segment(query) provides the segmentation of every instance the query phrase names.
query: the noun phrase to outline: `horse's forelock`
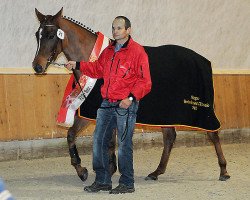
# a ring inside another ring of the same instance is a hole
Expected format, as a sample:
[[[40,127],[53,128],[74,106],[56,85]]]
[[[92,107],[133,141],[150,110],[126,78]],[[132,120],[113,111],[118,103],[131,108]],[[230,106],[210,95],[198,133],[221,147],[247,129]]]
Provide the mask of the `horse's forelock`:
[[[57,18],[54,17],[56,16],[49,15],[45,15],[43,21],[42,20],[41,24],[46,25],[57,25]]]

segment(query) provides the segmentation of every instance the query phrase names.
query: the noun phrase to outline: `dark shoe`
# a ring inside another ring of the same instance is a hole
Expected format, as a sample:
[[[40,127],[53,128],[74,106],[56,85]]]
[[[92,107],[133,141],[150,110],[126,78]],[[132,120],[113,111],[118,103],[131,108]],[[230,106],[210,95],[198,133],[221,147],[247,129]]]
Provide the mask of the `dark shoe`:
[[[127,186],[123,184],[119,184],[116,188],[112,189],[109,193],[111,194],[115,194],[128,193],[132,193],[136,190],[135,189],[132,185],[132,187]]]
[[[93,183],[93,184],[89,186],[85,186],[84,189],[85,191],[95,193],[95,192],[104,191],[108,191],[112,189],[112,186],[108,184],[100,184],[96,182]]]

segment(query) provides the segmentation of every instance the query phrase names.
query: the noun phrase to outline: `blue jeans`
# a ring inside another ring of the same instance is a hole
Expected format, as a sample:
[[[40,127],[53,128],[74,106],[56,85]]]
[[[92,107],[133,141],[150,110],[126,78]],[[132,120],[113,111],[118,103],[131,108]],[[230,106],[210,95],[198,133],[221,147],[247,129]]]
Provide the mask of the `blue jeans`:
[[[96,173],[96,177],[95,181],[101,184],[112,184],[110,171],[109,170],[109,161],[108,148],[109,142],[112,137],[112,130],[117,127],[118,151],[118,168],[121,175],[119,182],[120,183],[130,187],[134,187],[134,180],[133,157],[133,144],[132,140],[136,118],[136,113],[138,109],[139,102],[134,101],[128,109],[125,109],[117,107],[111,107],[116,105],[120,103],[111,103],[104,99],[100,107],[97,112],[96,127],[94,132],[93,147],[93,169]]]

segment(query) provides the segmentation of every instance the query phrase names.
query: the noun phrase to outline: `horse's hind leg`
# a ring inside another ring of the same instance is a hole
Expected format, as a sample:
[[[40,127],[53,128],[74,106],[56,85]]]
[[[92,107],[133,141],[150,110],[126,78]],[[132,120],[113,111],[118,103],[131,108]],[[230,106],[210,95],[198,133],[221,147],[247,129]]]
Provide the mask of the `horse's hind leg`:
[[[69,148],[69,152],[71,159],[71,163],[74,167],[75,168],[78,175],[81,180],[84,181],[86,180],[88,176],[88,172],[86,168],[81,166],[81,160],[79,156],[78,151],[76,147],[75,141],[77,133],[85,126],[89,123],[89,122],[76,116],[75,119],[74,124],[68,131],[67,136],[67,140]]]
[[[116,129],[113,129],[112,136],[112,137],[109,143],[109,163],[110,173],[113,175],[117,170],[117,165],[115,152],[116,146]]]
[[[166,168],[169,158],[172,148],[176,138],[176,133],[174,128],[162,128],[163,138],[164,147],[161,158],[160,162],[156,170],[148,175],[145,179],[146,180],[157,180],[159,175],[164,173],[166,169]]]
[[[230,178],[230,176],[227,171],[226,168],[227,163],[225,157],[224,157],[220,142],[220,138],[219,137],[218,132],[207,132],[207,134],[214,145],[218,159],[218,161],[220,168],[220,175],[219,180],[224,181],[225,181]]]

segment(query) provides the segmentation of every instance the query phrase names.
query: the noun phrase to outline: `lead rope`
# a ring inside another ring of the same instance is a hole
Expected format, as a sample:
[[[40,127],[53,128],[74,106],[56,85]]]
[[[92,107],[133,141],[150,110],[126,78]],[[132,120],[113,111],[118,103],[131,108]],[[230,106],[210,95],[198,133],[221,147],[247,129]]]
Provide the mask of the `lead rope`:
[[[67,65],[63,63],[51,62],[53,61],[49,61],[47,62],[51,64],[55,66],[53,67],[60,68],[65,68],[66,66]]]
[[[128,131],[128,127],[129,113],[129,108],[127,108],[127,113],[126,126],[121,138],[121,142],[123,142],[123,141],[126,137]]]
[[[116,112],[119,116],[123,116],[127,115],[126,122],[125,130],[124,131],[121,137],[121,142],[123,142],[126,137],[128,131],[128,127],[129,113],[129,108],[125,109],[128,111],[126,113],[122,115],[123,114],[120,114],[117,110],[118,107],[119,109],[119,103],[113,106],[101,107],[98,108],[103,109],[107,109],[114,108]]]
[[[79,86],[80,88],[80,90],[82,94],[86,101],[87,96],[86,98],[86,95],[84,93],[82,88],[77,77],[77,75],[75,69],[72,68],[73,73],[75,80]],[[56,64],[58,68],[62,68],[66,67],[66,64],[62,63],[52,62],[53,61],[49,61],[47,62],[56,66]]]

